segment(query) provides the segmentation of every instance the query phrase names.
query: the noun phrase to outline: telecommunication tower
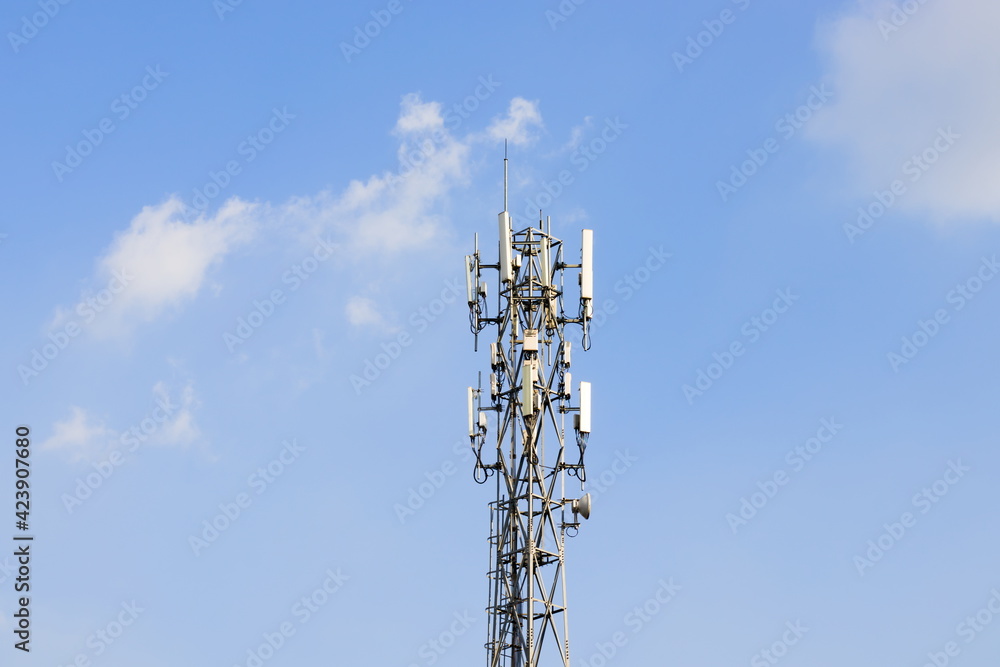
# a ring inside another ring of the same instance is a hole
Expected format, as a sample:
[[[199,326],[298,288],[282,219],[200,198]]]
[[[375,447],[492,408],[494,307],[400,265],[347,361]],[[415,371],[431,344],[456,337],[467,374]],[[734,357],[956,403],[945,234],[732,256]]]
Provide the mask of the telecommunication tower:
[[[482,263],[476,234],[475,253],[466,257],[467,295],[472,333],[477,337],[489,326],[496,326],[496,340],[490,343],[490,374],[488,394],[482,385],[468,388],[468,432],[476,458],[474,477],[479,484],[495,476],[497,496],[490,503],[488,637],[486,645],[489,667],[570,666],[564,540],[578,532],[581,517],[589,519],[591,504],[589,493],[577,498],[567,498],[566,477],[572,477],[582,494],[585,478],[584,456],[591,428],[591,383],[581,381],[573,392],[571,369],[572,342],[565,338],[565,325],[581,325],[583,350],[590,349],[589,325],[593,311],[593,231],[583,229],[580,263],[566,263],[563,242],[551,235],[551,219],[539,217],[538,225],[515,232],[507,204],[507,157],[504,161],[504,209],[499,215],[499,256],[496,264]],[[571,302],[563,282],[567,270],[578,276],[579,308],[567,315],[566,305]],[[492,277],[496,271],[496,308],[490,317],[485,276]],[[496,452],[482,452],[489,433],[495,436]],[[567,445],[566,417],[572,417],[569,433],[575,439]]]

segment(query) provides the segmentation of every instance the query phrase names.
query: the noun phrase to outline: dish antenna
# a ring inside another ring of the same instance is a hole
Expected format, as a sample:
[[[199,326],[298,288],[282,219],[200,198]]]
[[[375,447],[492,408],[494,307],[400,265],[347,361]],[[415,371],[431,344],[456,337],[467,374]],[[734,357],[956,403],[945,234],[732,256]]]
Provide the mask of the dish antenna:
[[[579,499],[572,501],[572,510],[574,514],[579,514],[585,519],[589,519],[591,511],[591,497],[590,493],[587,493]]]

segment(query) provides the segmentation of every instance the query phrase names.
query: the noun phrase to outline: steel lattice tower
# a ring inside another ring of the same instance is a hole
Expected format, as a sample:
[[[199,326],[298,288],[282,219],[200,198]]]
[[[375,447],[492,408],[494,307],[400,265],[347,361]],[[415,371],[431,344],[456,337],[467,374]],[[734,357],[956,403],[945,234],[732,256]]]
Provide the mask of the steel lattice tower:
[[[475,254],[466,257],[467,289],[471,328],[476,337],[489,326],[496,326],[496,342],[490,344],[491,369],[488,395],[482,387],[468,389],[469,436],[476,456],[474,479],[482,484],[495,475],[496,497],[489,505],[491,515],[487,654],[489,667],[517,667],[570,666],[564,548],[566,537],[577,533],[580,516],[590,517],[590,494],[574,499],[566,497],[566,475],[575,479],[582,493],[585,480],[584,455],[590,431],[590,383],[580,382],[574,397],[570,369],[572,343],[564,338],[567,323],[582,326],[582,348],[588,349],[593,293],[592,230],[583,230],[580,263],[565,263],[563,242],[551,235],[551,221],[539,219],[538,226],[514,232],[507,206],[507,157],[504,161],[504,211],[499,214],[499,261],[495,264],[481,263],[477,234]],[[566,315],[565,271],[579,270],[579,308],[574,316]],[[490,318],[484,272],[497,271],[496,314]],[[484,462],[483,448],[489,432],[495,433],[496,451]],[[566,415],[572,416],[571,431],[576,441],[566,444]]]

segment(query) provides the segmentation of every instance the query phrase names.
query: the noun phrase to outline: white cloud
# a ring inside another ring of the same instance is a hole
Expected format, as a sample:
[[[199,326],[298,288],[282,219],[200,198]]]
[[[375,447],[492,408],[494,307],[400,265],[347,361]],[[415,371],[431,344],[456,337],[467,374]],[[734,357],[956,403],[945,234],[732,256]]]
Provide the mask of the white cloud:
[[[589,220],[589,217],[585,209],[581,207],[575,207],[562,214],[559,219],[559,223],[562,225],[572,225],[576,223],[585,222]]]
[[[396,133],[402,134],[432,130],[438,128],[443,128],[444,122],[441,112],[441,104],[437,102],[423,102],[419,93],[410,93],[403,97],[401,105],[401,113],[396,125]]]
[[[590,116],[586,116],[582,123],[572,128],[569,140],[562,146],[561,151],[568,152],[575,150],[580,144],[584,135],[585,131],[590,129],[593,125],[593,118]]]
[[[345,309],[348,321],[352,326],[369,326],[378,328],[382,328],[385,324],[382,316],[378,311],[377,307],[374,301],[367,297],[355,296],[350,298],[346,305]]]
[[[200,438],[201,432],[195,422],[194,411],[200,404],[194,390],[193,382],[188,382],[179,392],[179,404],[173,403],[167,385],[162,381],[153,386],[153,392],[157,405],[161,406],[168,405],[171,409],[168,418],[150,438],[152,444],[166,446],[175,445],[186,446],[191,444]]]
[[[181,214],[183,206],[179,199],[172,198],[157,206],[145,207],[133,220],[129,228],[117,236],[109,250],[100,260],[100,267],[106,276],[123,269],[134,275],[134,279],[115,301],[124,312],[132,311],[145,320],[152,319],[166,307],[193,296],[200,290],[209,267],[223,258],[237,243],[249,240],[254,234],[254,206],[236,199],[229,200],[210,219],[202,216],[190,223],[183,222]]]
[[[70,308],[57,307],[50,329],[61,328],[70,318],[85,324],[91,333],[104,337],[129,333],[137,324],[152,321],[168,309],[176,307],[197,294],[204,284],[209,268],[218,263],[239,243],[247,241],[256,233],[255,206],[234,198],[222,206],[212,217],[200,216],[192,222],[185,222],[182,215],[183,203],[174,196],[161,204],[144,207],[125,230],[119,233],[99,260],[93,284],[98,287],[84,291],[76,305]]]
[[[935,220],[981,218],[1000,219],[1000,125],[995,121],[1000,115],[1000,45],[995,28],[1000,24],[1000,4],[993,0],[954,0],[921,4],[913,14],[893,13],[896,2],[859,2],[852,12],[821,27],[820,44],[830,63],[829,80],[835,97],[808,126],[810,137],[845,149],[852,159],[860,196],[870,196],[874,189],[884,190],[897,178],[908,186],[898,205],[930,214]],[[910,173],[904,173],[907,161],[933,146],[939,131],[949,129],[961,136],[926,172],[913,162]]]
[[[43,450],[54,450],[60,452],[72,461],[77,461],[91,458],[96,454],[103,452],[109,438],[115,434],[101,423],[97,422],[83,409],[73,405],[70,410],[71,414],[66,420],[56,422],[53,427],[51,436],[40,444]]]
[[[193,383],[189,382],[173,395],[166,382],[156,382],[152,389],[153,406],[132,424],[121,430],[112,429],[95,420],[82,408],[73,406],[67,419],[55,423],[50,437],[41,444],[42,449],[57,452],[71,462],[83,461],[94,462],[106,459],[112,451],[118,450],[124,456],[129,456],[137,446],[187,446],[201,440],[201,432],[195,421],[195,411],[200,405],[195,392]]]
[[[318,360],[322,361],[326,361],[330,358],[330,354],[324,342],[324,332],[318,328],[312,328],[314,351]]]
[[[351,182],[338,194],[327,190],[311,196],[297,196],[280,205],[254,204],[233,197],[213,215],[202,215],[192,222],[184,221],[184,205],[177,197],[142,209],[125,230],[118,234],[99,260],[93,288],[83,294],[80,303],[71,308],[57,308],[51,330],[81,315],[80,306],[97,296],[111,297],[87,328],[102,336],[125,333],[176,309],[199,294],[206,283],[216,296],[225,290],[219,279],[209,277],[211,267],[221,263],[238,245],[260,237],[260,232],[298,235],[312,245],[314,236],[323,236],[341,258],[365,267],[372,258],[390,258],[419,249],[440,238],[446,230],[446,209],[450,193],[469,182],[472,148],[479,143],[506,138],[516,145],[530,142],[543,122],[535,102],[514,97],[506,113],[494,119],[485,131],[456,137],[446,128],[440,102],[425,102],[417,92],[401,98],[400,113],[391,133],[399,139],[398,168]],[[355,296],[347,310],[351,324],[385,326],[385,321],[371,302]]]
[[[471,151],[476,144],[507,139],[514,144],[525,144],[534,140],[534,130],[542,127],[542,118],[536,103],[517,97],[512,99],[506,113],[494,119],[484,132],[455,136],[446,127],[439,102],[425,102],[417,92],[402,97],[399,117],[392,133],[400,139],[398,171],[372,175],[366,181],[354,180],[337,196],[328,191],[313,197],[297,198],[281,209],[285,218],[311,221],[310,228],[324,233],[333,232],[347,255],[357,261],[374,257],[390,257],[419,249],[440,238],[445,230],[446,219],[442,211],[454,189],[468,183],[471,167]],[[349,325],[360,327],[369,327],[392,333],[391,317],[380,312],[378,305],[367,296],[355,295],[348,300],[345,311]]]
[[[390,256],[415,249],[439,237],[445,221],[440,209],[453,188],[468,182],[470,148],[475,139],[471,136],[457,139],[445,128],[440,103],[424,103],[417,93],[403,97],[400,116],[393,133],[400,137],[398,170],[370,176],[365,180],[352,180],[338,196],[327,190],[313,197],[298,197],[279,209],[282,217],[299,225],[306,225],[316,233],[334,233],[349,256],[361,260],[375,255]]]
[[[537,137],[532,133],[534,129],[542,127],[542,118],[536,102],[530,101],[520,97],[514,97],[511,102],[506,115],[496,117],[487,129],[488,136],[495,141],[507,140],[513,145],[522,145],[530,143]]]

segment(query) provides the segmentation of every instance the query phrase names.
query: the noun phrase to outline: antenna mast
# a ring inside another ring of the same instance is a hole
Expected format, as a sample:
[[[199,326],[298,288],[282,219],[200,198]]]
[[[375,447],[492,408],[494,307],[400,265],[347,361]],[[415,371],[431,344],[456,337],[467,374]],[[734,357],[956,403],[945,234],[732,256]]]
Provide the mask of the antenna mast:
[[[468,387],[468,433],[476,458],[474,477],[479,484],[495,477],[496,497],[489,505],[491,516],[487,653],[489,667],[570,667],[564,552],[565,537],[575,535],[591,510],[590,494],[583,494],[586,478],[584,458],[591,427],[590,382],[579,382],[574,393],[570,371],[572,343],[565,338],[566,324],[582,326],[584,350],[590,347],[589,326],[593,310],[592,230],[583,230],[580,263],[565,263],[563,242],[550,234],[551,222],[514,232],[507,204],[507,161],[505,141],[504,176],[504,209],[499,215],[499,258],[497,264],[482,264],[477,243],[475,254],[466,256],[467,290],[471,329],[476,337],[489,326],[496,327],[496,342],[490,343],[490,389]],[[566,314],[567,294],[563,283],[566,270],[579,271],[579,307],[575,316]],[[497,271],[497,313],[489,318],[485,276]],[[567,498],[567,475],[579,488],[580,497]],[[570,416],[575,442],[566,443],[566,416]],[[496,447],[482,451],[491,431]]]
[[[507,211],[508,207],[508,166],[507,145],[507,141],[505,138],[504,165],[504,211]]]

